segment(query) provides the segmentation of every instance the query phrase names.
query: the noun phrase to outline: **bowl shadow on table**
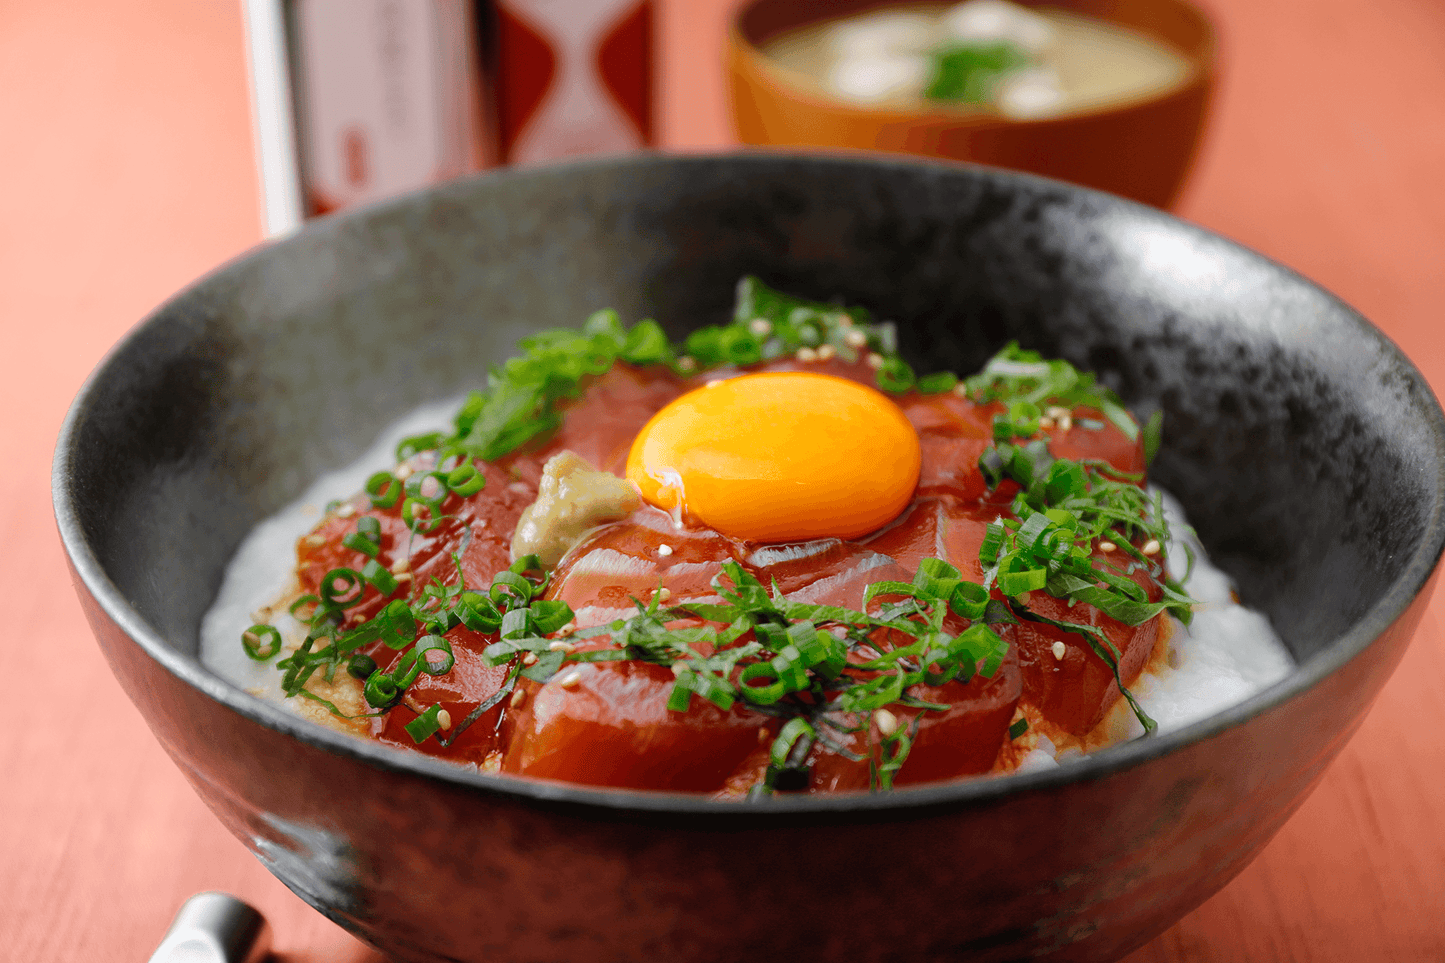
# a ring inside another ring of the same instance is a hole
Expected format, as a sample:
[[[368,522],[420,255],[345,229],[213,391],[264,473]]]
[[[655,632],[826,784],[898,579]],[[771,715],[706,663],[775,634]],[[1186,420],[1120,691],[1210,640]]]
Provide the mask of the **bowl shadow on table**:
[[[1181,82],[1160,92],[1048,118],[1021,120],[921,102],[917,107],[869,105],[827,94],[818,82],[787,70],[763,52],[769,42],[799,28],[861,12],[918,5],[908,0],[753,0],[739,8],[729,28],[726,61],[731,108],[738,139],[746,145],[884,151],[971,162],[1025,171],[1102,190],[1166,209],[1177,200],[1197,155],[1217,82],[1218,58],[1215,30],[1205,13],[1183,0],[1025,0],[1025,5],[1057,8],[1124,27],[1171,47],[1186,59],[1189,71]]]
[[[1352,309],[1274,263],[1154,210],[1034,177],[915,161],[736,156],[630,159],[484,177],[330,220],[234,263],[177,297],[122,343],[84,390],[67,421],[56,463],[57,512],[84,609],[121,684],[206,803],[295,893],[397,959],[1018,959],[1110,960],[1145,942],[1228,882],[1270,840],[1352,733],[1399,659],[1424,609],[1441,549],[1444,451],[1441,411],[1416,370]],[[1009,337],[1094,370],[1141,409],[1163,408],[1169,428],[1156,477],[1182,499],[1216,560],[1239,580],[1245,602],[1268,612],[1301,666],[1276,688],[1187,730],[1119,747],[1053,772],[936,785],[894,794],[796,798],[758,807],[496,778],[315,728],[217,678],[197,662],[197,628],[237,543],[326,469],[351,462],[394,415],[468,387],[522,335],[612,305],[630,320],[654,314],[674,336],[725,317],[735,279],[750,272],[783,289],[864,304],[898,321],[904,352],[926,369],[973,370]],[[910,913],[878,912],[879,893],[908,893]],[[797,913],[824,900],[828,914]]]

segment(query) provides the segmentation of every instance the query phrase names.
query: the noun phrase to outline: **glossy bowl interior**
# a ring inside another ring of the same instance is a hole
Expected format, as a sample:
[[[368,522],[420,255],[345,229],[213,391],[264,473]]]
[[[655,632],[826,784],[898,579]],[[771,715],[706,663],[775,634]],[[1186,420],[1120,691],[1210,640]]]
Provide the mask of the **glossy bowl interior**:
[[[59,438],[54,477],[56,514],[82,604],[119,681],[205,802],[286,884],[323,912],[399,960],[1114,959],[1153,936],[1226,883],[1275,833],[1353,731],[1397,662],[1424,609],[1444,540],[1445,422],[1421,376],[1377,330],[1332,296],[1268,260],[1145,206],[1026,175],[913,161],[744,155],[679,159],[640,157],[486,176],[323,221],[221,268],[156,311],[115,348],[80,392]],[[1163,407],[1167,432],[1154,477],[1180,497],[1215,559],[1238,579],[1245,602],[1268,612],[1300,664],[1283,683],[1220,715],[1175,733],[1118,747],[1052,772],[939,784],[890,794],[789,798],[754,806],[494,777],[315,727],[216,678],[197,662],[198,627],[238,541],[322,472],[353,460],[398,413],[474,384],[529,330],[575,323],[600,305],[659,320],[674,334],[726,318],[735,280],[749,272],[787,290],[840,298],[897,320],[906,353],[925,366],[971,370],[1010,337],[1098,372],[1141,409]]]
[[[872,149],[967,161],[1027,171],[1100,189],[1166,209],[1178,197],[1197,151],[1217,76],[1217,44],[1213,27],[1203,12],[1184,0],[1020,0],[1024,5],[1054,8],[1112,23],[1161,42],[1182,54],[1190,66],[1184,82],[1160,93],[1046,119],[1018,120],[938,104],[911,108],[857,104],[829,94],[821,84],[782,66],[762,52],[767,43],[780,35],[827,20],[888,7],[918,5],[913,0],[752,0],[738,8],[729,33],[726,63],[735,128],[743,144]]]

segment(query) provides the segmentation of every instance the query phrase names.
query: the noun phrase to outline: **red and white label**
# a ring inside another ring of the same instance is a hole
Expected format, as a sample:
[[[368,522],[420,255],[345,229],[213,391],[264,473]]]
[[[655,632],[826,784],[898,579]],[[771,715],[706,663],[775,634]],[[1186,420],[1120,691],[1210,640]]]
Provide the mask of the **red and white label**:
[[[651,142],[651,35],[652,5],[650,0],[497,0],[498,32],[498,96],[503,157],[508,162],[522,164],[593,153],[617,153],[641,147]]]
[[[305,185],[315,207],[323,211],[376,200],[480,169],[477,60],[469,0],[295,0],[298,115]]]

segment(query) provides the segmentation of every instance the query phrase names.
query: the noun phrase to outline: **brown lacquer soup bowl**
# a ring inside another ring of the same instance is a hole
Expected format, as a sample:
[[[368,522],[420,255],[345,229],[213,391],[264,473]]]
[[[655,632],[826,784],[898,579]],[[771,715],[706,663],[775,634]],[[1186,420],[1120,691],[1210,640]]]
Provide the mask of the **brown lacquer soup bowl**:
[[[1164,208],[1173,204],[1185,183],[1204,132],[1219,69],[1216,33],[1206,13],[1187,0],[1021,0],[1022,5],[1087,17],[1134,33],[1172,50],[1187,65],[1178,81],[1161,89],[1133,94],[1050,116],[1021,119],[940,102],[858,102],[831,93],[819,80],[775,60],[767,51],[770,44],[801,29],[855,15],[890,10],[915,11],[928,6],[907,0],[751,0],[737,7],[728,36],[726,63],[735,129],[741,142],[752,145],[786,145],[889,151],[981,163],[1039,174],[1105,190]]]
[[[119,681],[203,799],[282,881],[319,910],[396,960],[1111,960],[1144,943],[1223,886],[1265,846],[1355,730],[1400,658],[1424,611],[1442,549],[1443,415],[1420,374],[1381,333],[1339,300],[1267,259],[1148,207],[1030,176],[917,161],[776,156],[627,159],[490,175],[322,221],[225,266],[164,305],[119,344],[82,389],[63,427],[53,472],[56,515],[86,613]],[[653,315],[673,334],[725,319],[737,277],[868,306],[898,322],[904,353],[930,369],[972,370],[1010,338],[1096,371],[1133,406],[1164,411],[1166,432],[1152,475],[1182,501],[1213,557],[1238,581],[1244,602],[1268,613],[1298,663],[1285,680],[1230,710],[1174,733],[1130,742],[1051,771],[949,782],[902,790],[725,803],[692,796],[606,790],[487,774],[319,728],[216,677],[198,661],[198,628],[240,539],[322,473],[355,459],[396,414],[475,384],[532,329],[575,323],[603,304],[632,319]]]

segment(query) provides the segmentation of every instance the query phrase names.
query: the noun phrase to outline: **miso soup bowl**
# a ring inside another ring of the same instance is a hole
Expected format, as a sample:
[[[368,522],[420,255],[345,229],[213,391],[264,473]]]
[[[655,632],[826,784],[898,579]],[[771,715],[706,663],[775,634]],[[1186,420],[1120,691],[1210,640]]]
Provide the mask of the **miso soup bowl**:
[[[1024,6],[1055,8],[1122,27],[1174,49],[1188,61],[1187,77],[1172,88],[1053,117],[1023,120],[952,105],[883,106],[850,101],[829,92],[820,82],[782,66],[763,51],[778,36],[828,20],[893,7],[917,7],[917,0],[748,0],[735,14],[728,37],[726,63],[735,129],[743,144],[879,150],[974,162],[1027,171],[1104,190],[1167,209],[1181,191],[1198,149],[1217,79],[1217,42],[1212,23],[1200,9],[1184,0],[1017,0]]]
[[[54,464],[54,505],[79,596],[116,677],[207,805],[278,877],[310,904],[392,958],[408,961],[1112,960],[1150,939],[1224,885],[1268,843],[1361,722],[1422,617],[1442,549],[1442,412],[1418,371],[1371,324],[1326,292],[1265,258],[1143,205],[1030,176],[920,161],[748,156],[644,157],[494,174],[327,219],[230,263],[178,295],[134,329],[94,372],[67,415]],[[675,335],[726,318],[736,279],[751,272],[782,288],[868,306],[899,323],[903,349],[919,365],[971,370],[1010,338],[1094,370],[1142,410],[1163,409],[1166,429],[1154,476],[1181,499],[1215,559],[1237,579],[1244,602],[1267,612],[1299,663],[1284,681],[1221,714],[1167,735],[1131,742],[1048,772],[947,782],[892,793],[789,797],[752,805],[498,777],[319,728],[216,677],[198,661],[198,627],[240,540],[323,472],[354,460],[398,414],[476,384],[528,331],[578,322],[599,305],[658,319]]]

